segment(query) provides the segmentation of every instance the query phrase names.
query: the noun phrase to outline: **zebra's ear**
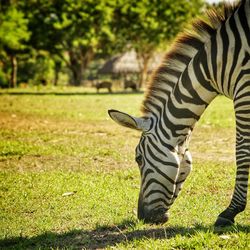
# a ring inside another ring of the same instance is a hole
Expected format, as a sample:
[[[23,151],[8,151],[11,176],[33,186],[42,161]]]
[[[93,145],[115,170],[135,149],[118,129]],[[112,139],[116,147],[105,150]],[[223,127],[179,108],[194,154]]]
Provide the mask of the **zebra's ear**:
[[[146,131],[150,129],[150,125],[151,123],[149,119],[145,118],[137,118],[125,113],[115,110],[108,110],[109,116],[117,123],[123,126],[134,129],[144,131]]]

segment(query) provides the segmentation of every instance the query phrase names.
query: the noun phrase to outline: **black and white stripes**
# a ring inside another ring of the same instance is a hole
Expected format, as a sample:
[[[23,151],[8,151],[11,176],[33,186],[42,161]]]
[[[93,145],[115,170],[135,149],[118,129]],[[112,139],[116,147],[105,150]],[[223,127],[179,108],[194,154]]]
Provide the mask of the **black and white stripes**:
[[[113,110],[109,111],[111,118],[122,125],[143,131],[140,142],[136,149],[136,157],[141,173],[141,186],[138,207],[138,217],[148,222],[161,223],[168,219],[168,211],[181,189],[184,182],[191,170],[192,164],[191,154],[188,150],[189,138],[196,123],[201,115],[212,100],[219,94],[225,95],[234,101],[236,120],[236,152],[237,168],[235,189],[229,207],[218,217],[216,225],[221,226],[230,224],[234,222],[234,217],[245,208],[246,202],[250,161],[250,20],[250,0],[245,0],[233,6],[225,6],[224,12],[210,11],[204,19],[196,21],[192,26],[192,31],[187,31],[180,35],[154,75],[148,89],[142,110],[144,114],[144,118],[136,118],[121,112]]]

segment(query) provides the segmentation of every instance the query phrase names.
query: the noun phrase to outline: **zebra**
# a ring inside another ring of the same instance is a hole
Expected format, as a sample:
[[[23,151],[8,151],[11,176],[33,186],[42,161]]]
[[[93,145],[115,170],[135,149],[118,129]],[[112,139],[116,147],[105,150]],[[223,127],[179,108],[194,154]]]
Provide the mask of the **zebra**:
[[[167,53],[160,66],[153,75],[148,87],[142,106],[142,117],[137,117],[112,109],[108,110],[109,116],[120,125],[142,131],[141,137],[137,147],[135,159],[139,167],[141,180],[138,204],[138,218],[146,223],[163,224],[169,219],[169,210],[182,188],[184,182],[192,169],[192,158],[188,148],[191,134],[196,123],[206,108],[217,95],[223,95],[233,100],[236,120],[236,162],[237,168],[235,185],[230,204],[223,212],[218,215],[215,225],[220,227],[232,225],[236,215],[245,209],[247,201],[247,194],[250,163],[250,24],[250,0],[244,0],[235,4],[225,5],[223,10],[211,10],[207,12],[205,18],[196,20],[191,24],[192,31],[185,31],[178,36],[171,49]]]

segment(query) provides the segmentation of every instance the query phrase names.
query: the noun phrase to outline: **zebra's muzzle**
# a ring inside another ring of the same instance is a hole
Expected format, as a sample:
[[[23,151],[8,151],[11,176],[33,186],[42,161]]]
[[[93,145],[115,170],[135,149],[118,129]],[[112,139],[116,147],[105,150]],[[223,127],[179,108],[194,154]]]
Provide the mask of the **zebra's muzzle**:
[[[143,211],[138,212],[138,219],[143,220],[144,223],[155,224],[163,224],[167,222],[169,218],[169,213],[166,212],[165,209],[160,209],[148,211],[144,209]]]
[[[138,218],[139,220],[143,220],[144,223],[155,224],[162,224],[168,221],[169,217],[169,213],[167,212],[165,208],[160,208],[152,210],[148,210],[146,206],[142,203],[140,198],[139,197],[138,208]]]

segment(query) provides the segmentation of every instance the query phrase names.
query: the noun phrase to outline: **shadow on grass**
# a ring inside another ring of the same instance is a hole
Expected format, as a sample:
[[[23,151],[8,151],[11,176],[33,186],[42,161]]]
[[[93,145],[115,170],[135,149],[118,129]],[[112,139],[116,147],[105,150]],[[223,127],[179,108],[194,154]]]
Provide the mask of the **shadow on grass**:
[[[34,237],[28,238],[23,237],[9,238],[0,241],[0,249],[52,249],[97,249],[114,246],[117,244],[124,242],[124,243],[145,238],[152,239],[169,239],[179,235],[189,237],[191,237],[199,232],[212,232],[216,234],[235,232],[243,232],[250,233],[250,226],[240,226],[227,228],[220,230],[215,229],[212,227],[205,227],[198,224],[191,228],[183,227],[179,226],[153,229],[136,230],[132,228],[135,226],[134,221],[125,221],[119,225],[112,226],[98,227],[93,230],[74,230],[64,233],[45,232],[45,233]]]

